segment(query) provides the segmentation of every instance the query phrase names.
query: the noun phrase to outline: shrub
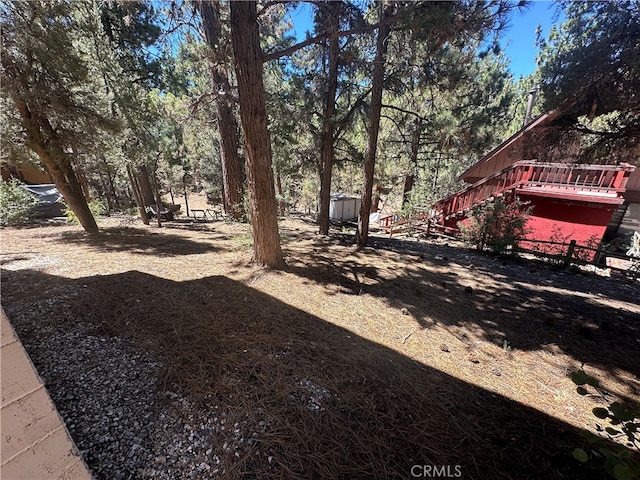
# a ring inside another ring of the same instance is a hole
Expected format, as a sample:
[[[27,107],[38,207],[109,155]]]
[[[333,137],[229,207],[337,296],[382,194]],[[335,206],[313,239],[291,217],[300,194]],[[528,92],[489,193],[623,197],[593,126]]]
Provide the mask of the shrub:
[[[22,183],[14,179],[9,182],[0,181],[0,224],[5,225],[12,225],[27,222],[35,217],[35,212],[34,207],[38,204],[38,200],[27,191],[19,186]]]
[[[470,216],[465,223],[460,222],[458,225],[462,234],[463,240],[470,244],[475,245],[479,251],[488,248],[496,253],[502,253],[517,245],[517,241],[524,236],[527,232],[525,227],[532,209],[527,202],[522,201],[515,195],[513,198],[497,198],[483,205],[474,206]]]
[[[601,436],[593,434],[587,430],[583,430],[582,434],[586,442],[585,448],[577,447],[572,452],[573,458],[593,469],[603,471],[616,480],[629,480],[640,479],[640,462],[631,450],[640,448],[640,405],[623,405],[618,402],[613,402],[607,408],[597,407],[592,410],[593,415],[599,419],[608,421],[609,425],[603,427],[600,423],[596,423],[596,429]],[[582,370],[577,370],[571,374],[571,379],[577,386],[577,392],[581,395],[588,395],[591,388],[601,395],[599,381]],[[625,444],[614,443],[617,441]]]
[[[100,215],[104,214],[106,210],[105,205],[101,201],[96,199],[89,202],[88,206],[94,218],[96,218]],[[75,224],[79,224],[79,221],[76,215],[71,208],[67,207],[65,209],[65,214],[67,218],[67,221]]]

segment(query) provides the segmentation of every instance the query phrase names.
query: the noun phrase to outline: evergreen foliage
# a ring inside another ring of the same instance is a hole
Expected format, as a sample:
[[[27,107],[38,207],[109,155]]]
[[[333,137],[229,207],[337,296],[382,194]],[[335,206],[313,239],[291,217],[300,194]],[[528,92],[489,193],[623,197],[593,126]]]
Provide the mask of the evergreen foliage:
[[[314,27],[307,40],[296,43],[289,14],[300,7],[292,3],[266,2],[257,11],[265,95],[278,214],[293,208],[325,218],[329,192],[363,194],[362,176],[370,125],[372,78],[379,29],[389,27],[382,81],[381,110],[374,161],[372,188],[377,207],[396,212],[421,208],[459,188],[458,175],[485,153],[521,127],[528,91],[539,85],[534,116],[561,105],[565,110],[547,139],[563,146],[562,157],[629,160],[628,154],[637,151],[638,109],[634,86],[638,84],[638,2],[560,2],[567,20],[540,43],[539,72],[516,81],[508,71],[508,62],[496,44],[495,34],[511,13],[524,6],[524,2],[392,2],[388,18],[380,19],[382,4],[345,1],[312,3]],[[2,3],[2,162],[36,161],[66,168],[57,178],[85,178],[91,196],[101,199],[108,211],[129,209],[134,197],[127,172],[145,166],[163,194],[177,197],[185,186],[184,180],[203,181],[210,197],[226,201],[223,137],[244,134],[236,109],[238,100],[228,3],[55,1],[33,2],[13,0]],[[240,174],[234,191],[242,192],[246,178],[242,165],[246,150],[236,141]],[[213,6],[214,22],[209,26],[203,19],[201,6]],[[70,194],[81,195],[76,184]],[[222,132],[219,124],[234,127]]]
[[[161,28],[157,23],[157,14],[152,5],[144,2],[100,2],[99,7],[100,20],[103,32],[116,54],[124,75],[134,83],[145,85],[149,88],[162,86],[162,64],[159,58],[150,52],[149,47],[157,42],[161,32]]]
[[[2,70],[3,96],[11,98],[15,104],[13,110],[19,112],[22,117],[11,117],[22,123],[21,133],[23,142],[34,148],[42,135],[42,142],[50,142],[57,138],[61,139],[65,147],[78,151],[90,148],[93,138],[101,128],[114,129],[117,125],[109,116],[108,103],[99,94],[98,79],[93,75],[92,52],[83,48],[77,38],[84,39],[92,27],[80,4],[62,1],[48,2],[33,2],[13,0],[3,3],[0,9],[0,20],[2,24]],[[36,132],[26,119],[25,115],[43,125]],[[44,126],[50,123],[50,129]]]
[[[637,94],[640,83],[640,3],[632,0],[625,1],[559,2],[566,17],[565,22],[550,32],[548,40],[540,40],[541,52],[538,59],[542,88],[545,93],[545,109],[562,108],[565,114],[558,120],[548,139],[548,143],[570,140],[577,144],[576,157],[585,161],[600,161],[623,160],[637,162],[637,154],[640,147],[640,99]]]
[[[15,180],[7,181],[0,181],[0,225],[14,225],[27,222],[34,217],[34,208],[38,203],[37,199],[24,189],[19,181]]]
[[[521,201],[518,196],[511,198],[496,198],[484,204],[474,206],[470,215],[467,220],[459,223],[463,239],[481,251],[487,248],[496,253],[505,253],[510,249],[516,246],[518,242],[527,233],[526,226],[532,207],[528,207],[526,202]]]
[[[584,448],[576,447],[572,452],[573,458],[579,462],[585,464],[590,468],[617,480],[637,480],[640,476],[640,461],[634,452],[640,445],[640,405],[632,402],[622,403],[615,401],[604,407],[596,407],[592,409],[592,413],[598,420],[596,424],[597,435],[585,429],[581,432],[585,440]],[[579,395],[592,395],[594,391],[603,398],[606,398],[598,380],[581,369],[571,373],[571,380],[577,386],[576,390]],[[603,421],[607,421],[608,425],[602,426]]]
[[[93,200],[87,203],[94,218],[104,214],[107,210],[106,206],[99,200]],[[78,224],[80,223],[78,218],[74,212],[70,208],[65,208],[64,213],[67,218],[67,221],[71,223]]]

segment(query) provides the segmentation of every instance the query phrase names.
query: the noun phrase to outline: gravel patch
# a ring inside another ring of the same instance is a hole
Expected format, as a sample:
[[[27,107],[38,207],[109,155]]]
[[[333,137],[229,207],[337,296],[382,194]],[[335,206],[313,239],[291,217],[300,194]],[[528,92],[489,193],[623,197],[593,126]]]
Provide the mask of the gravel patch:
[[[227,409],[213,403],[213,399],[206,397],[197,404],[175,391],[160,389],[157,381],[163,365],[150,355],[136,350],[133,344],[121,338],[99,334],[94,327],[58,317],[53,319],[50,313],[54,306],[57,312],[64,311],[64,300],[49,299],[7,309],[7,314],[31,357],[79,450],[96,479],[153,479],[227,478],[236,460],[247,455],[260,455],[271,457],[270,453],[259,449],[257,443],[267,427],[266,423],[249,418],[240,420]]]
[[[30,269],[35,270],[41,270],[64,263],[61,258],[53,256],[32,256],[12,255],[2,254],[0,257],[0,263],[4,269],[14,271]]]

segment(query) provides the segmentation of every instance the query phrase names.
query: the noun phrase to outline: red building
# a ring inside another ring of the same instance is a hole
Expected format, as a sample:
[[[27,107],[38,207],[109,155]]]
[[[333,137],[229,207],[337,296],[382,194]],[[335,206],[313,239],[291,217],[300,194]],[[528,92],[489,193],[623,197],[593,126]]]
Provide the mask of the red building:
[[[463,221],[474,206],[509,194],[515,194],[533,207],[527,227],[529,231],[526,238],[569,243],[573,239],[579,245],[597,245],[602,239],[607,229],[616,230],[621,226],[627,226],[632,231],[640,216],[640,171],[630,164],[610,165],[592,165],[569,163],[545,163],[529,157],[537,150],[530,145],[535,145],[544,129],[560,112],[554,111],[539,117],[490,152],[460,176],[469,186],[439,201],[435,206],[437,220],[446,230],[454,233],[458,232],[458,222]]]

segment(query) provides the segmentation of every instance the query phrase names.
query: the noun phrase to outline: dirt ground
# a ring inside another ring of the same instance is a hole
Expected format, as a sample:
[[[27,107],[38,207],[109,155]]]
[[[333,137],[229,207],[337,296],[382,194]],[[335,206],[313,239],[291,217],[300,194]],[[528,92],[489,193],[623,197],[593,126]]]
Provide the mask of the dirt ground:
[[[87,237],[79,226],[54,224],[2,229],[2,304],[8,314],[34,302],[52,298],[48,317],[89,324],[110,335],[127,338],[161,359],[160,388],[177,387],[207,408],[207,397],[227,406],[230,415],[263,425],[262,449],[271,452],[267,463],[248,454],[232,460],[236,478],[414,478],[414,465],[458,465],[466,478],[599,478],[572,460],[570,450],[583,444],[578,429],[596,430],[592,408],[615,400],[640,402],[640,282],[617,276],[606,277],[526,260],[482,255],[450,240],[371,237],[371,247],[359,252],[352,244],[350,229],[337,229],[328,237],[317,236],[315,224],[303,218],[282,219],[280,229],[287,268],[281,272],[251,266],[251,226],[220,221],[196,222],[183,219],[156,227],[125,216],[100,219],[101,234]],[[605,395],[579,396],[568,374],[581,367],[600,381]],[[73,311],[72,320],[58,312]]]

